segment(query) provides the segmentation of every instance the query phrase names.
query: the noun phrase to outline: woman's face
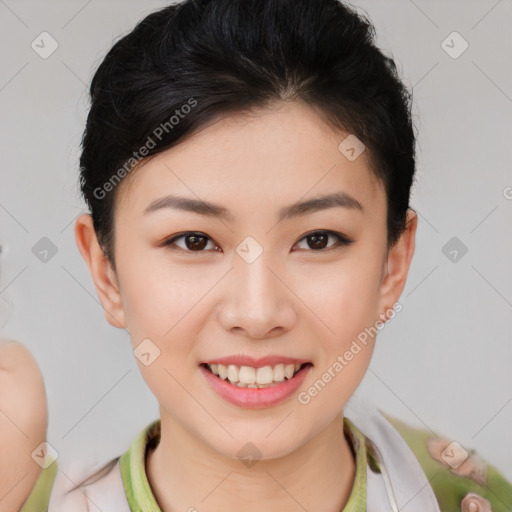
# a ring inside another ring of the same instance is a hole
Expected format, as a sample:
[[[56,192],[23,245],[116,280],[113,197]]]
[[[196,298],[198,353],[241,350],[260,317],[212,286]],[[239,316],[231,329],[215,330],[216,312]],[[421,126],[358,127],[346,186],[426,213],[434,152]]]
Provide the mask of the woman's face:
[[[175,147],[149,160],[119,185],[115,214],[115,248],[116,274],[107,270],[111,282],[103,281],[99,272],[93,276],[107,316],[112,325],[128,328],[141,373],[160,404],[162,419],[194,436],[215,451],[231,457],[249,440],[269,459],[288,453],[323,431],[341,411],[363,377],[370,361],[375,341],[365,330],[380,325],[401,294],[414,247],[414,225],[388,255],[386,244],[386,196],[382,184],[370,173],[366,150],[358,157],[342,142],[349,134],[329,131],[311,108],[297,103],[286,103],[250,116],[226,116]],[[259,393],[267,396],[276,390],[233,387],[228,400],[211,385],[202,363],[232,356],[294,358],[310,363],[297,389],[276,403],[249,401]],[[166,205],[163,199],[170,195],[204,203],[199,213]],[[339,199],[316,204],[310,200],[337,194]],[[213,202],[215,209],[204,206]]]

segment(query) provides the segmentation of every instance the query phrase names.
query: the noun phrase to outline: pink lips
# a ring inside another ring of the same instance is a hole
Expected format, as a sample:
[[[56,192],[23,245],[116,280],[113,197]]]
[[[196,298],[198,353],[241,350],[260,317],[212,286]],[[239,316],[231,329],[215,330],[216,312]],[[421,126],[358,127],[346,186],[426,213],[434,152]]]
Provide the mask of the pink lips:
[[[247,388],[239,387],[223,380],[214,374],[203,363],[199,369],[212,389],[225,400],[234,405],[245,408],[263,408],[273,406],[289,398],[300,386],[311,369],[312,365],[308,364],[300,369],[291,379],[285,380],[281,383],[268,388]],[[267,365],[270,358],[261,359],[256,361],[252,359],[251,364],[248,364],[248,358],[242,358],[245,364],[249,366],[259,367]],[[278,362],[270,363],[271,366],[283,362],[287,364],[301,364],[307,361],[305,361],[281,357]],[[242,363],[234,363],[241,359],[233,358],[223,358],[231,364],[245,365]],[[219,359],[207,364],[223,363],[223,359]]]

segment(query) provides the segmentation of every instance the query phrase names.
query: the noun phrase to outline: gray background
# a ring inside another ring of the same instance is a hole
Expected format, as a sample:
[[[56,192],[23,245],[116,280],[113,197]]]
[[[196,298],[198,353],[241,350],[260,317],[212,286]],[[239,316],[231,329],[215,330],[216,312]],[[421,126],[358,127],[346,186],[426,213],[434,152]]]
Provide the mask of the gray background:
[[[407,84],[413,88],[418,141],[418,175],[411,205],[420,213],[416,252],[402,300],[403,310],[380,333],[372,364],[357,394],[413,425],[432,429],[480,453],[512,480],[512,321],[512,231],[510,227],[512,204],[511,143],[512,139],[511,2],[506,0],[452,1],[353,1],[376,25],[379,46],[394,57]],[[0,324],[3,336],[21,341],[32,350],[43,372],[48,396],[50,419],[48,438],[63,463],[84,456],[102,459],[121,454],[139,431],[158,415],[157,404],[139,374],[126,332],[111,327],[106,320],[85,264],[75,246],[73,221],[84,209],[77,187],[79,145],[88,105],[86,85],[115,38],[126,33],[149,12],[168,4],[163,1],[43,1],[0,0],[0,31],[1,187],[0,191],[1,239]],[[59,43],[56,51],[44,60],[30,45],[45,30]],[[35,255],[32,248],[46,236],[57,248],[43,262]],[[446,38],[455,30],[470,44],[467,50],[455,59],[444,50],[447,43],[453,52],[462,48],[460,39]],[[443,248],[454,236],[459,247],[456,262],[443,254]],[[461,257],[462,243],[468,251]]]

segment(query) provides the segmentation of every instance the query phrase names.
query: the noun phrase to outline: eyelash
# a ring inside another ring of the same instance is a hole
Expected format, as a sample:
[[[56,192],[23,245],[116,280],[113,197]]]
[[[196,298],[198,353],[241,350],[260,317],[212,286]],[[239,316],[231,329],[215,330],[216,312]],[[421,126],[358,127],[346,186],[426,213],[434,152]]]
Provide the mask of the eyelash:
[[[297,243],[301,242],[303,240],[318,234],[326,235],[330,235],[337,239],[336,243],[324,249],[307,249],[306,252],[324,252],[352,244],[355,240],[350,239],[344,235],[335,231],[325,230],[319,230],[306,233]],[[180,250],[185,252],[194,253],[207,252],[204,250],[193,251],[191,250],[182,248],[177,246],[173,247],[171,246],[178,240],[193,235],[208,239],[214,241],[204,233],[189,231],[173,237],[163,242],[162,246],[168,247],[172,250]]]

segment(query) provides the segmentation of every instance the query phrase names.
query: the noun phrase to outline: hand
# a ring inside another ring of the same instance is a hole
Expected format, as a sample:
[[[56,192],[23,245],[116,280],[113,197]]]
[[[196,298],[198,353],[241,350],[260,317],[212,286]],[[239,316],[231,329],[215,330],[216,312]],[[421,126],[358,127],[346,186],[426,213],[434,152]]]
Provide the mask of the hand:
[[[0,512],[14,512],[19,510],[31,491],[42,469],[32,457],[32,453],[42,441],[46,441],[48,421],[47,401],[43,378],[36,361],[28,349],[17,342],[0,340]]]

